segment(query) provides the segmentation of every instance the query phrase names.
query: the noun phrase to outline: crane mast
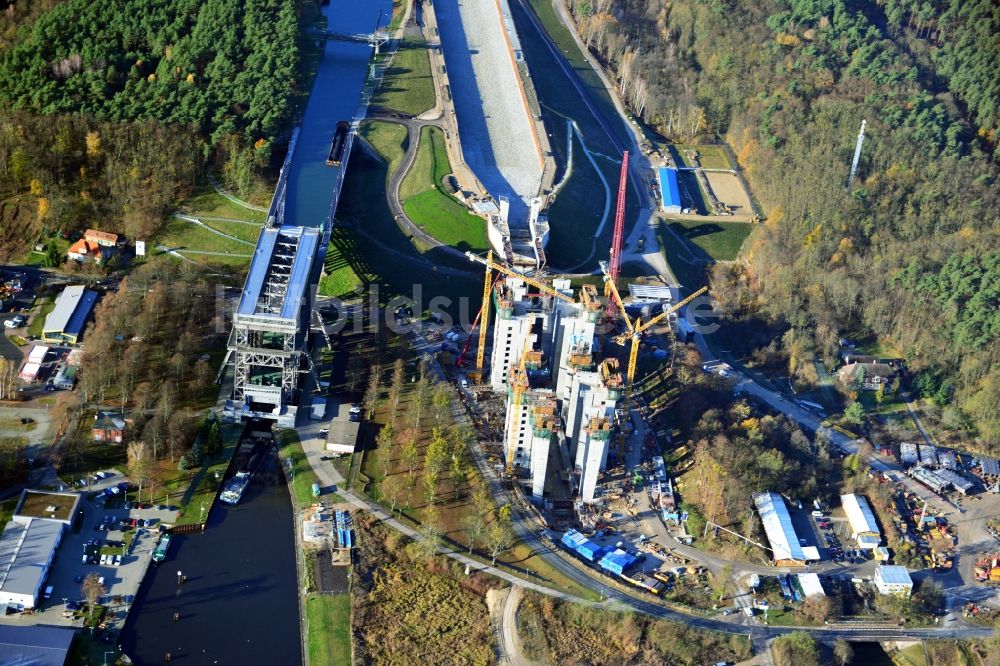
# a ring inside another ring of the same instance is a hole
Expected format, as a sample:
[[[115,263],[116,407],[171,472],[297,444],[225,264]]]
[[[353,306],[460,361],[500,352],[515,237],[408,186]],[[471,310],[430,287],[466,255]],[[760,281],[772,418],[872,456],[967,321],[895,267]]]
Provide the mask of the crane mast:
[[[629,153],[626,149],[623,154],[619,183],[614,228],[610,252],[608,276],[615,285],[620,273],[620,260],[623,241],[624,219]],[[610,297],[608,301],[607,313],[609,317],[613,317],[619,304]],[[611,295],[606,287],[606,298]]]

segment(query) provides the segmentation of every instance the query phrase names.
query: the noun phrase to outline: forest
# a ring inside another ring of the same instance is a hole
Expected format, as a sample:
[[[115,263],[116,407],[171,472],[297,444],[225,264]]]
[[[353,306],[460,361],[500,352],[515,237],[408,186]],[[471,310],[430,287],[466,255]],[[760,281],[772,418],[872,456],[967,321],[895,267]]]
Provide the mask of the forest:
[[[40,233],[97,227],[134,237],[148,237],[159,227],[167,210],[183,198],[208,166],[220,171],[230,188],[243,191],[272,163],[272,150],[293,121],[295,94],[305,79],[300,62],[300,14],[310,0],[66,0],[24,0],[0,4],[0,233],[6,261],[24,250],[23,244]]]
[[[945,391],[977,427],[982,450],[1000,443],[1000,414],[992,407],[1000,390],[1000,282],[996,248],[1000,246],[1000,189],[997,185],[996,120],[998,74],[1000,14],[990,0],[858,3],[841,0],[674,0],[579,0],[570,4],[584,40],[616,77],[622,97],[646,123],[670,141],[724,140],[731,145],[768,218],[749,243],[744,263],[718,266],[710,277],[714,293],[746,343],[764,344],[785,333],[796,340],[788,371],[807,366],[814,357],[833,365],[840,337],[876,335],[905,357],[911,371]],[[858,175],[848,188],[848,173],[861,120],[868,122]],[[749,353],[754,350],[736,340],[734,351]],[[756,323],[761,334],[745,333]]]

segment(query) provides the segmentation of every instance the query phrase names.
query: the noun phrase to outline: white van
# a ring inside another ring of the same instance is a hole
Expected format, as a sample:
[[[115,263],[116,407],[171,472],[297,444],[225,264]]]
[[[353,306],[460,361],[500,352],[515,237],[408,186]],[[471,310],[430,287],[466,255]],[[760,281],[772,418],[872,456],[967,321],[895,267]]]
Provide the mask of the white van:
[[[54,590],[53,586],[47,586],[44,591],[44,595],[43,596],[46,600],[51,598]]]

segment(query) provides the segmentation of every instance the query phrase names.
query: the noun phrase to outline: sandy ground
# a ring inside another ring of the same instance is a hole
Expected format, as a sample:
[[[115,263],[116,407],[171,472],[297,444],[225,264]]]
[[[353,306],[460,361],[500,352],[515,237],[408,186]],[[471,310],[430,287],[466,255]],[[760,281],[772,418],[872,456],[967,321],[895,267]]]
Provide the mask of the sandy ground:
[[[454,100],[463,151],[467,163],[492,195],[510,197],[512,222],[527,216],[527,201],[537,193],[542,178],[542,163],[532,136],[531,120],[523,103],[518,75],[510,57],[504,30],[495,0],[435,0],[434,5]]]
[[[722,202],[735,208],[735,213],[751,215],[753,213],[749,198],[735,175],[727,173],[706,172],[707,177],[716,197]]]

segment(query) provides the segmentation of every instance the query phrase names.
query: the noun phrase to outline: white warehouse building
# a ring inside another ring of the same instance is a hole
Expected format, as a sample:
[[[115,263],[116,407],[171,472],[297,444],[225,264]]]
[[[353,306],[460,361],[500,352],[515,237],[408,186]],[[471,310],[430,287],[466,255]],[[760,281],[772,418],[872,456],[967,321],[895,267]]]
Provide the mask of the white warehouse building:
[[[853,494],[847,494],[840,497],[852,531],[852,536],[857,542],[860,548],[870,550],[874,549],[881,544],[881,534],[873,512],[866,498]]]
[[[31,609],[35,608],[49,569],[62,537],[64,525],[58,521],[29,518],[8,522],[0,539],[0,603],[19,609]]]
[[[876,588],[881,595],[904,595],[908,598],[912,591],[913,584],[910,575],[905,567],[896,565],[881,565],[876,568],[873,580]]]

